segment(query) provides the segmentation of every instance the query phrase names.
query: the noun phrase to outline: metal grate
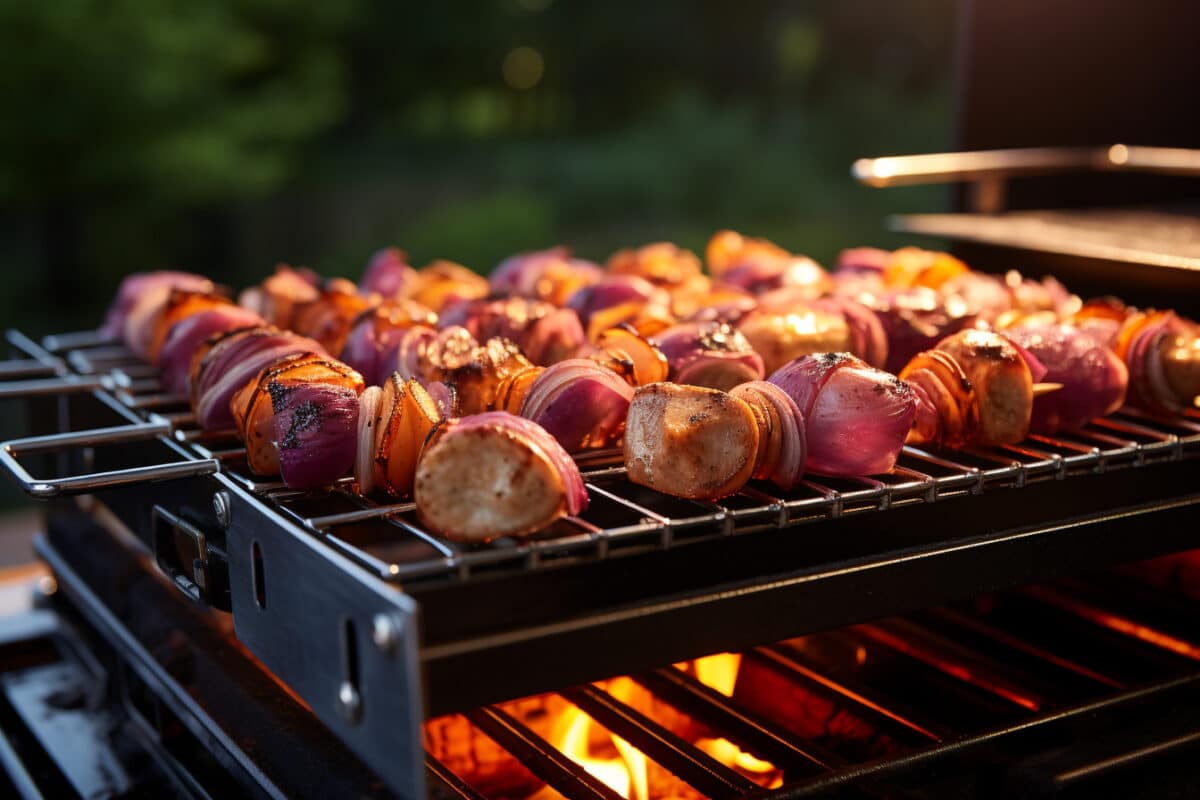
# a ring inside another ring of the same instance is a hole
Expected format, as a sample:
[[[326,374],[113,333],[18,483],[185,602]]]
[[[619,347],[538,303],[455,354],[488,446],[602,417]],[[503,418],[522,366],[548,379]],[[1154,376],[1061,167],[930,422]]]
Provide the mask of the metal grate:
[[[1195,457],[1200,451],[1200,412],[1167,420],[1129,407],[1078,430],[1051,437],[1036,435],[1017,445],[938,452],[905,446],[893,474],[838,479],[811,476],[792,492],[782,493],[769,484],[752,482],[736,494],[713,503],[670,497],[628,482],[617,451],[595,452],[578,458],[591,503],[584,515],[565,518],[537,536],[523,541],[501,540],[482,546],[463,546],[423,530],[411,502],[379,503],[352,493],[348,477],[326,491],[299,492],[249,473],[243,448],[233,431],[199,431],[184,398],[164,393],[155,371],[122,346],[85,333],[45,337],[45,349],[63,357],[89,389],[110,387],[118,401],[150,422],[164,427],[199,459],[219,462],[222,471],[292,520],[383,580],[412,585],[423,581],[466,580],[477,574],[509,570],[530,570],[569,560],[598,560],[622,554],[668,549],[713,538],[787,527],[1033,484]]]
[[[1180,650],[1194,609],[1178,599],[1150,591],[1140,581],[1106,575],[993,596],[968,607],[940,608],[756,648],[741,654],[741,678],[730,696],[711,689],[682,664],[628,676],[644,692],[633,698],[610,680],[468,711],[462,718],[437,718],[427,723],[427,762],[434,790],[468,798],[485,796],[470,784],[479,762],[461,757],[473,730],[483,734],[540,780],[567,798],[611,798],[617,795],[559,749],[545,720],[571,706],[612,735],[636,748],[661,770],[649,773],[711,798],[824,796],[846,792],[891,796],[920,788],[922,796],[974,796],[985,793],[981,775],[1030,794],[1096,790],[1102,781],[1145,780],[1150,769],[1157,780],[1196,779],[1190,764],[1170,761],[1200,744],[1200,726],[1193,715],[1200,706],[1200,649]],[[778,775],[773,789],[726,761],[718,761],[696,742],[720,737],[773,768],[758,773]],[[1117,666],[1125,662],[1141,665],[1133,674]],[[806,704],[808,712],[792,715],[796,703]],[[666,794],[688,796],[672,784]]]

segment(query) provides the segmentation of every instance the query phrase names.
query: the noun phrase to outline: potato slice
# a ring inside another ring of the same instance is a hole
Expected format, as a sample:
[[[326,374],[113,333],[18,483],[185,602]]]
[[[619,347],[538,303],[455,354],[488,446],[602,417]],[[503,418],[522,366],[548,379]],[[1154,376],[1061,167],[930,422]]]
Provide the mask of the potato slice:
[[[421,457],[416,473],[414,494],[419,516],[424,523],[446,538],[460,541],[481,542],[501,537],[526,535],[541,529],[566,513],[566,496],[562,475],[542,449],[531,445],[527,438],[505,430],[500,426],[462,427],[452,420],[435,434]]]

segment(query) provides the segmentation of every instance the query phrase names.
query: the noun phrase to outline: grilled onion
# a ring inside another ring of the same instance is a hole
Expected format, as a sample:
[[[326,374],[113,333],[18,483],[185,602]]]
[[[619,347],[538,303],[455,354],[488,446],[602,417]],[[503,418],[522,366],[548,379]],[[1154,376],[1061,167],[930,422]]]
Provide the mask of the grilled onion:
[[[763,360],[739,331],[728,324],[713,322],[709,323],[687,323],[670,328],[655,337],[652,342],[666,355],[670,368],[670,379],[677,383],[704,386],[725,391],[741,383],[761,379],[764,375]]]
[[[330,484],[350,470],[355,461],[359,407],[358,392],[350,386],[312,381],[293,386],[277,386],[271,390],[274,441],[277,449],[280,476],[287,487],[295,489],[310,489]]]
[[[520,409],[520,415],[537,423],[549,433],[569,452],[611,446],[620,440],[633,391],[631,387],[615,374],[587,359],[568,359],[545,369],[530,385]]]
[[[206,340],[223,333],[237,329],[264,325],[263,319],[255,312],[235,305],[225,304],[194,314],[175,324],[171,329],[159,352],[159,364],[162,370],[162,383],[167,391],[176,394],[185,394],[188,389],[189,373],[193,356]]]
[[[339,458],[345,449],[330,443],[319,448],[342,468],[333,478],[351,467],[356,425],[345,428],[345,420],[351,417],[356,421],[358,408],[357,398],[364,388],[362,376],[340,362],[314,352],[286,356],[264,367],[253,381],[246,383],[230,400],[230,409],[246,448],[247,462],[252,472],[261,475],[279,474],[281,450],[286,443],[278,436],[279,426],[276,416],[283,411],[300,416],[289,422],[282,432],[304,433],[303,425],[319,423],[323,405],[302,407],[306,393],[321,385],[352,391],[354,397],[353,414],[343,393],[323,392],[317,398],[323,403],[332,403],[337,410],[329,430],[330,438],[349,439],[350,460],[343,464]],[[290,463],[297,468],[297,479],[307,481],[314,475],[326,476],[329,472],[320,470],[319,465],[303,465],[303,457],[295,456]],[[284,403],[285,399],[294,395],[300,398],[299,404]]]
[[[212,281],[202,276],[178,271],[155,271],[129,275],[122,280],[115,297],[106,314],[105,321],[100,329],[101,333],[113,338],[125,337],[127,319],[139,308],[138,316],[143,317],[160,307],[166,300],[172,289],[209,293],[213,292],[215,287]]]
[[[394,374],[385,382],[378,406],[378,422],[375,438],[375,455],[376,475],[382,488],[392,496],[403,496],[411,493],[419,456],[429,433],[441,417],[436,404],[421,384],[413,378],[405,382],[398,374]]]
[[[734,388],[729,394],[745,401],[752,408],[759,425],[759,442],[753,477],[769,481],[786,490],[793,488],[803,475],[807,458],[807,432],[803,414],[792,398],[776,385],[765,381],[753,381]]]
[[[202,347],[193,358],[191,397],[198,423],[205,431],[233,427],[236,421],[230,409],[230,402],[234,395],[262,370],[285,356],[306,353],[326,354],[317,342],[295,334],[268,327],[244,330],[221,335],[210,347]]]
[[[796,402],[805,422],[807,449],[806,466],[810,471],[833,476],[851,476],[883,473],[892,470],[912,424],[916,410],[916,397],[907,383],[888,373],[875,369],[848,353],[828,353],[798,358],[769,377],[769,382],[778,386]]]
[[[389,300],[404,298],[417,282],[417,273],[408,263],[406,254],[398,248],[390,247],[378,251],[371,256],[360,284],[362,291],[366,293],[376,293]]]

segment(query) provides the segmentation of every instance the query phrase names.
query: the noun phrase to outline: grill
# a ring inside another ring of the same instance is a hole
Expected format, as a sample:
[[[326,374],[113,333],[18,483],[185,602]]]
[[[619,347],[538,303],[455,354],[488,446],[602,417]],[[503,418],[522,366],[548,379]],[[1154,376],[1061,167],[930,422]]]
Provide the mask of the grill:
[[[46,337],[40,344],[12,331],[4,397],[34,396],[53,433],[3,443],[0,458],[30,495],[53,498],[50,535],[39,545],[73,611],[106,642],[128,636],[129,617],[195,618],[197,651],[235,635],[241,661],[216,667],[243,694],[250,674],[292,707],[283,727],[266,717],[256,730],[280,740],[318,736],[317,752],[366,766],[335,789],[476,797],[477,753],[463,760],[460,745],[487,742],[507,770],[573,798],[617,795],[561,751],[538,724],[575,707],[699,796],[802,796],[854,787],[919,785],[933,775],[967,775],[1004,753],[1004,763],[1026,765],[1049,742],[1112,719],[1115,739],[1063,755],[1012,779],[1074,787],[1109,771],[1103,747],[1173,756],[1193,743],[1191,729],[1172,738],[1154,709],[1186,707],[1195,689],[1191,672],[1200,647],[1188,640],[1181,609],[1111,608],[1097,581],[998,594],[986,614],[963,599],[1195,546],[1200,415],[1160,419],[1129,408],[1069,435],[1031,438],[1017,446],[946,452],[906,448],[894,475],[848,480],[811,479],[789,494],[755,485],[717,504],[669,498],[628,483],[614,453],[596,453],[581,464],[592,506],[529,541],[462,548],[423,531],[409,502],[377,506],[342,487],[300,493],[250,475],[233,434],[199,432],[182,398],[164,395],[154,372],[120,346],[87,333]],[[666,724],[679,716],[771,764],[783,786],[770,791]],[[744,649],[737,686],[729,697],[669,664]],[[249,786],[291,786],[305,770],[264,776],[259,739],[222,744]],[[194,726],[228,735],[243,725],[239,715],[222,724],[190,696],[164,716],[201,719]],[[130,568],[155,598],[133,609],[119,599]],[[153,640],[121,655],[162,673]],[[179,590],[175,597],[145,570],[128,566],[140,553]],[[1028,622],[1049,617],[1063,626],[1076,653],[1061,655],[1054,625]],[[828,708],[828,729],[796,727],[814,708]],[[638,691],[638,704],[602,682],[615,674]],[[782,713],[771,697],[808,698]],[[161,685],[152,712],[161,740]],[[1124,731],[1129,714],[1151,726]]]

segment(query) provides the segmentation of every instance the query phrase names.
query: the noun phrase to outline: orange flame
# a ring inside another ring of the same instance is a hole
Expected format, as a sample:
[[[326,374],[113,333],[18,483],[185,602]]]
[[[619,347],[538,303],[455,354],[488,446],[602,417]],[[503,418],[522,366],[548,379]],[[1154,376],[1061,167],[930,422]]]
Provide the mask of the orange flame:
[[[737,745],[725,738],[701,738],[695,742],[697,747],[727,766],[737,769],[768,788],[776,788],[782,785],[782,772],[772,764],[740,749]],[[696,659],[692,664],[698,680],[726,697],[732,697],[741,663],[741,654],[721,653]]]
[[[577,708],[572,706],[565,710],[557,721],[550,740],[564,754],[597,779],[628,800],[649,800],[646,756],[623,739],[610,733]]]

